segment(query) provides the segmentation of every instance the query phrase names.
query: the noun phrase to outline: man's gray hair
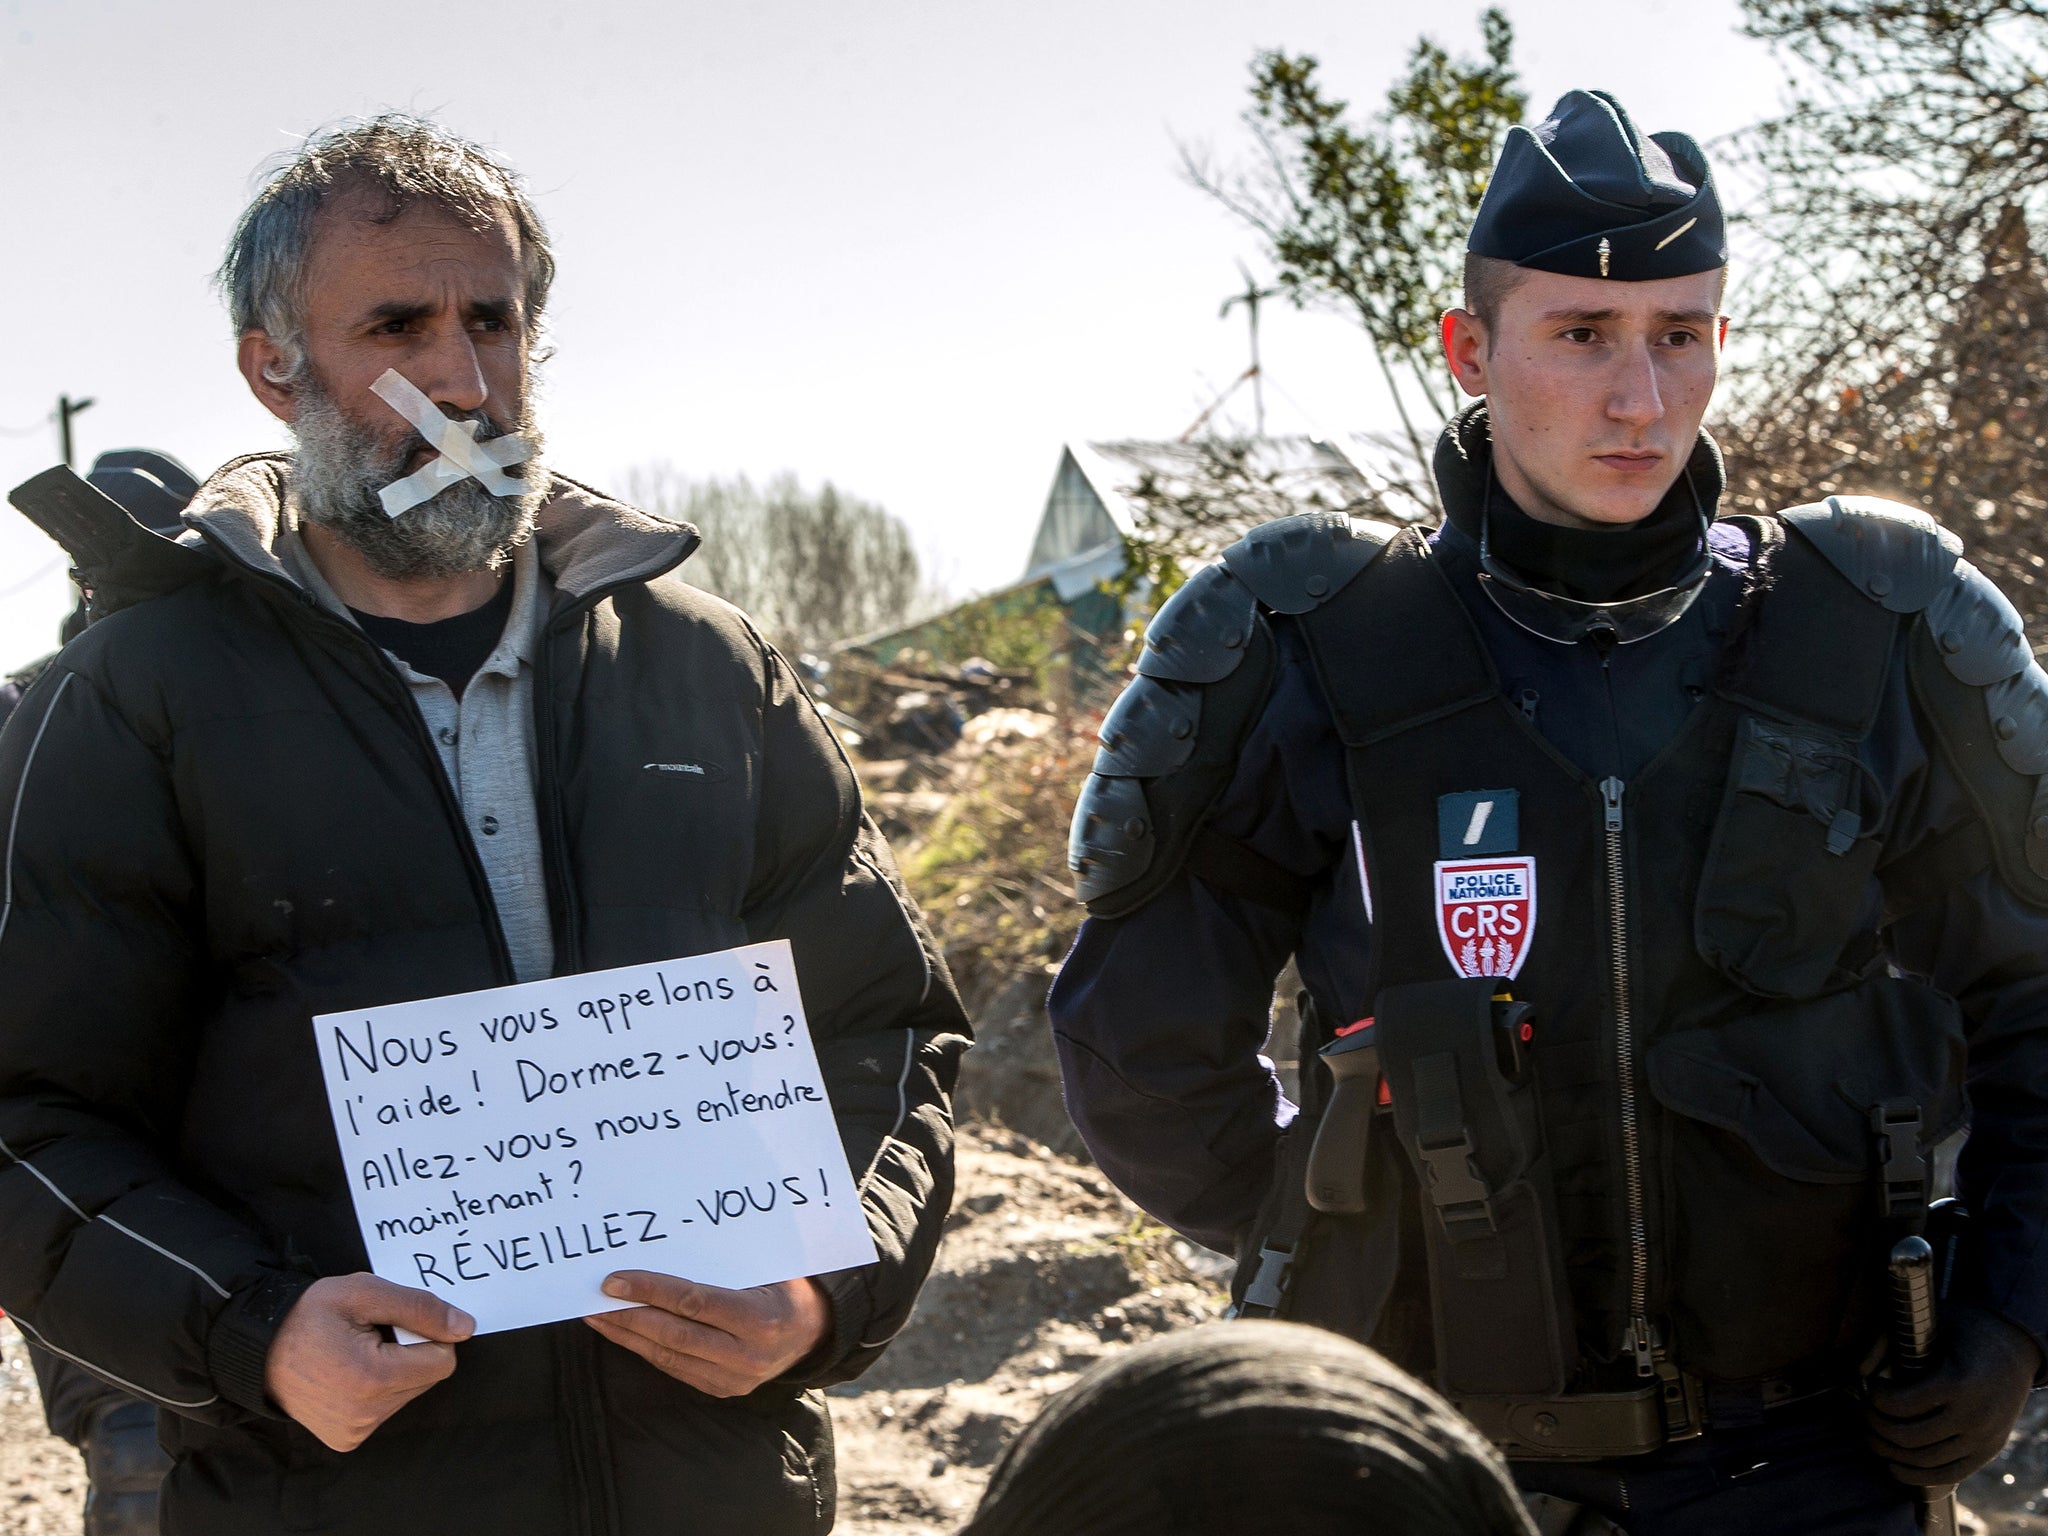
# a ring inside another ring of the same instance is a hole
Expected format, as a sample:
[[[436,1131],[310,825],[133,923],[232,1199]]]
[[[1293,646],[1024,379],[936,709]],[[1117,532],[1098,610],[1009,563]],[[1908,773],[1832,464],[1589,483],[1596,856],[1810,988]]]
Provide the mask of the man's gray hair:
[[[515,228],[524,285],[522,318],[529,344],[535,340],[555,269],[547,233],[514,172],[471,143],[429,120],[408,114],[390,113],[315,135],[274,170],[241,217],[217,275],[237,336],[253,329],[265,332],[290,360],[278,383],[294,380],[304,368],[303,328],[305,271],[317,215],[333,196],[364,190],[384,198],[378,222],[395,219],[420,202],[434,204],[474,228],[484,228],[505,216]]]

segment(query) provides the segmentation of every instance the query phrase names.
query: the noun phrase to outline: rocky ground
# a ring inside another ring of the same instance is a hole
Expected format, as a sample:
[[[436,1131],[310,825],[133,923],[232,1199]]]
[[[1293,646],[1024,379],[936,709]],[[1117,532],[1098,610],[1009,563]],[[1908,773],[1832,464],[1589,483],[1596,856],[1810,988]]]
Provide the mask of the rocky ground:
[[[80,1458],[69,1446],[45,1433],[34,1379],[19,1334],[11,1325],[0,1325],[0,1536],[78,1536],[85,1482]]]
[[[958,1198],[936,1270],[911,1323],[888,1354],[861,1382],[832,1392],[841,1474],[839,1530],[849,1536],[941,1536],[956,1529],[973,1507],[998,1452],[1045,1401],[1098,1359],[1130,1342],[1218,1316],[1222,1305],[1220,1261],[1151,1225],[1094,1170],[1018,1133],[970,1128],[962,1132]],[[76,1453],[45,1434],[19,1335],[0,1326],[0,1536],[76,1536],[84,1484]],[[2029,1408],[2005,1456],[1968,1485],[1964,1536],[2048,1536],[2048,1392]]]
[[[997,1453],[1046,1400],[1105,1354],[1157,1332],[1215,1318],[1223,1304],[1217,1260],[1152,1226],[1092,1169],[1062,1159],[1025,1137],[978,1130],[963,1137],[959,1195],[936,1271],[906,1332],[862,1382],[835,1391],[832,1407],[839,1438],[842,1530],[857,1536],[934,1536],[954,1529],[971,1510]]]
[[[1223,1304],[1216,1260],[1148,1223],[1096,1173],[1018,1134],[970,1129],[962,1135],[958,1197],[937,1268],[912,1322],[881,1362],[858,1384],[833,1391],[841,1481],[839,1530],[852,1536],[934,1536],[954,1530],[971,1511],[998,1451],[1045,1401],[1094,1361],[1125,1343],[1218,1315]],[[0,1536],[77,1536],[84,1482],[77,1454],[45,1433],[19,1334],[0,1326]]]

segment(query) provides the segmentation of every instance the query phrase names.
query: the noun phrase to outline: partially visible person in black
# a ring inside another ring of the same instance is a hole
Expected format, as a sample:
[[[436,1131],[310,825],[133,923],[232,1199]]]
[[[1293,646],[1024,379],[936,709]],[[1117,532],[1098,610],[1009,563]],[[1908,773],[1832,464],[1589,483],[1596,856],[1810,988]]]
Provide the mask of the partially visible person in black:
[[[100,454],[86,479],[122,506],[142,526],[167,537],[175,537],[181,529],[179,514],[196,492],[199,484],[189,470],[171,455],[148,449],[121,449]],[[4,722],[27,690],[56,657],[53,652],[0,679],[0,722]],[[59,633],[60,645],[73,639],[89,622],[89,596],[82,591],[72,612],[62,622]]]
[[[1512,131],[1468,242],[1464,307],[1445,316],[1445,359],[1474,405],[1445,427],[1433,465],[1447,521],[1431,533],[1317,513],[1256,528],[1158,613],[1077,809],[1070,859],[1090,912],[1049,999],[1070,1112],[1100,1165],[1153,1215],[1238,1260],[1238,1307],[1346,1331],[1432,1382],[1503,1450],[1524,1488],[1642,1536],[1902,1536],[1916,1528],[1916,1485],[1950,1485],[1997,1454],[2048,1357],[2048,688],[2014,609],[1922,512],[1846,495],[1765,516],[1717,517],[1724,475],[1704,421],[1721,360],[1726,241],[1705,154],[1680,133],[1641,134],[1611,96],[1570,92],[1539,127]],[[1886,1326],[1886,1256],[1927,1220],[1932,1149],[1969,1124],[1956,1182],[1978,1233],[1942,1307],[1934,1366],[1916,1385],[1863,1374]],[[1306,987],[1299,1107],[1262,1058],[1275,977],[1292,956]]]
[[[157,1529],[158,1488],[170,1463],[158,1446],[155,1408],[31,1342],[27,1347],[50,1430],[81,1451],[88,1479],[84,1513],[84,1536],[153,1536]],[[180,513],[199,485],[188,469],[170,455],[149,449],[124,449],[100,454],[86,478],[143,526],[168,538],[181,532]],[[0,724],[55,657],[54,652],[0,682]],[[61,626],[60,639],[67,643],[90,623],[90,597],[81,591],[77,605]]]
[[[1156,1338],[1099,1364],[1048,1406],[1001,1456],[975,1515],[959,1536],[1241,1536],[1535,1536],[1503,1464],[1486,1443],[1433,1392],[1367,1348],[1318,1329],[1286,1324],[1229,1323]]]

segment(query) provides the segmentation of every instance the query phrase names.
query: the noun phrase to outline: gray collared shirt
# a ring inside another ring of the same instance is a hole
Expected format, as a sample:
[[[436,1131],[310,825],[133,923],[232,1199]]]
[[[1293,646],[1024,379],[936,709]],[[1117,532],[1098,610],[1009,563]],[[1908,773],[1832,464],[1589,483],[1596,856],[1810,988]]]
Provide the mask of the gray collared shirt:
[[[536,803],[536,747],[533,722],[533,660],[552,587],[529,539],[516,547],[512,556],[513,598],[505,632],[459,698],[444,680],[419,674],[393,653],[385,653],[403,678],[436,746],[486,874],[517,979],[524,982],[552,974],[554,955]],[[354,623],[348,609],[321,574],[293,526],[281,532],[276,550],[287,571],[335,615]]]

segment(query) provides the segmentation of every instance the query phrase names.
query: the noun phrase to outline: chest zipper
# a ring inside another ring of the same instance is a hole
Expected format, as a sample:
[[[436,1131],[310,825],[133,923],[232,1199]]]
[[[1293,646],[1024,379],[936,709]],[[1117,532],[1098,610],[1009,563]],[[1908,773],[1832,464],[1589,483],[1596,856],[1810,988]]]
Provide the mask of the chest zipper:
[[[1637,1096],[1628,937],[1627,885],[1624,861],[1624,782],[1611,775],[1600,784],[1603,802],[1611,936],[1611,971],[1629,1254],[1629,1320],[1625,1341],[1634,1358],[1638,1376],[1656,1375],[1656,1342],[1648,1318],[1648,1271],[1647,1232]]]

